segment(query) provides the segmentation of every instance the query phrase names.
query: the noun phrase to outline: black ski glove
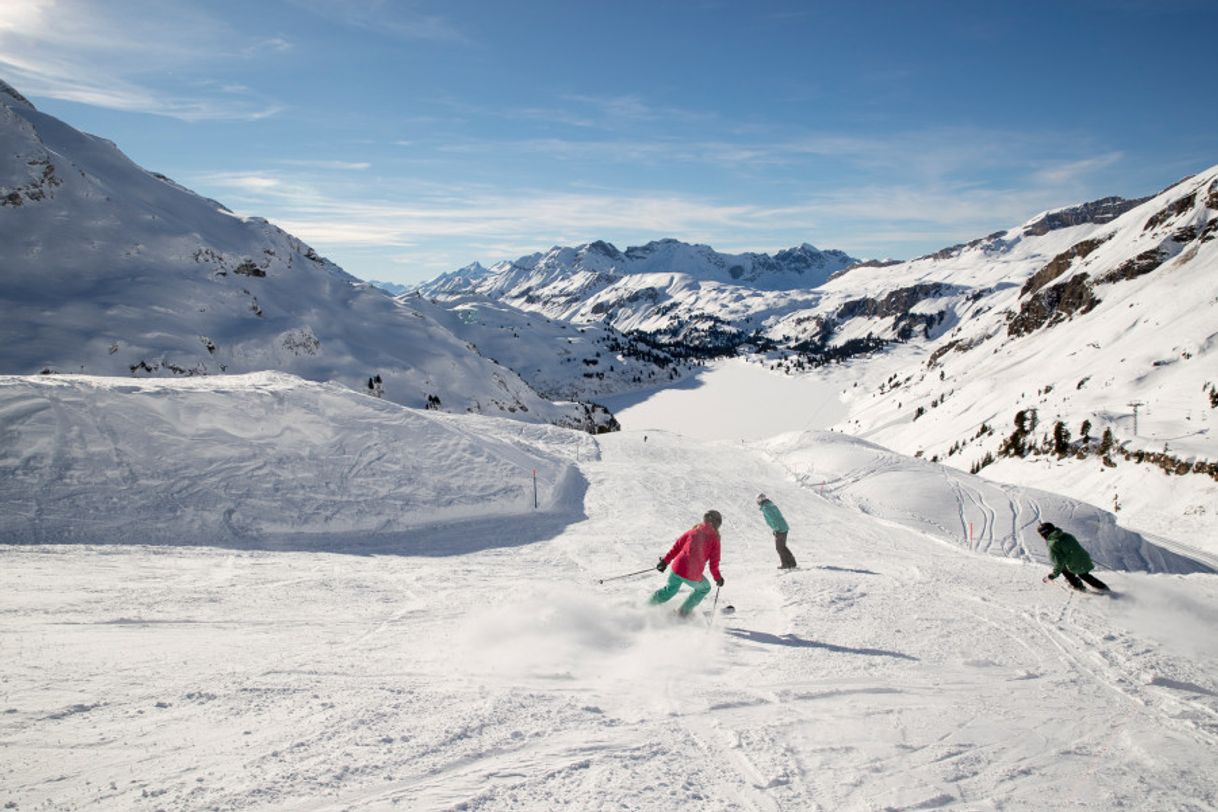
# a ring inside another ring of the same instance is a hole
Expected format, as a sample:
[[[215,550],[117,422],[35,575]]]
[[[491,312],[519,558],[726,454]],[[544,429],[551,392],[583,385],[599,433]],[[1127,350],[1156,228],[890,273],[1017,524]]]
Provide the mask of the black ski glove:
[[[1052,574],[1048,574],[1042,579],[1044,583],[1047,583],[1053,580],[1054,580],[1055,576]]]
[[[655,568],[660,572],[664,572],[667,566],[667,562],[662,559],[660,559]]]
[[[715,579],[715,582],[718,587],[722,587],[724,584],[724,579],[721,577]]]

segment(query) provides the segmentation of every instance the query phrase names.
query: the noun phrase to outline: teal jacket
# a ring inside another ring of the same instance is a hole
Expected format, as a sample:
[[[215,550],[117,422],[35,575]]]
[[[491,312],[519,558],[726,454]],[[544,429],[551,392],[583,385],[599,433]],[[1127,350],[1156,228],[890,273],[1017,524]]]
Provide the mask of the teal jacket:
[[[1049,578],[1056,578],[1063,570],[1076,574],[1090,573],[1094,566],[1092,559],[1075,537],[1058,528],[1050,532],[1046,541],[1050,557],[1055,567]]]
[[[779,509],[772,501],[767,500],[760,505],[761,511],[769,527],[775,532],[789,532],[789,527]]]

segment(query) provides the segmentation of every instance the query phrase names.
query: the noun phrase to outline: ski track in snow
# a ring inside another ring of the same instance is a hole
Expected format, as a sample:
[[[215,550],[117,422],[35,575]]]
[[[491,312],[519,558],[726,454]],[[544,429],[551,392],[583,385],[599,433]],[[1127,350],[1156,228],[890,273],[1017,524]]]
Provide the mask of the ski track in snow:
[[[1040,582],[1044,566],[969,552],[837,503],[841,483],[801,482],[766,452],[738,442],[701,443],[653,431],[603,437],[601,460],[581,463],[586,518],[552,534],[505,522],[495,544],[457,544],[457,555],[392,555],[105,546],[1,547],[0,801],[19,807],[156,809],[669,810],[693,805],[710,810],[1114,809],[1203,810],[1218,804],[1218,645],[1202,629],[1218,620],[1216,577],[1111,573],[1118,596],[1078,595]],[[732,602],[738,613],[682,622],[643,601],[663,582],[659,573],[597,585],[596,579],[645,568],[709,507],[724,513],[721,606]],[[996,507],[956,480],[961,525],[981,511],[973,548],[981,552],[1023,522],[1016,500]],[[760,489],[771,495],[793,525],[789,543],[802,569],[779,574],[773,542],[752,499]]]

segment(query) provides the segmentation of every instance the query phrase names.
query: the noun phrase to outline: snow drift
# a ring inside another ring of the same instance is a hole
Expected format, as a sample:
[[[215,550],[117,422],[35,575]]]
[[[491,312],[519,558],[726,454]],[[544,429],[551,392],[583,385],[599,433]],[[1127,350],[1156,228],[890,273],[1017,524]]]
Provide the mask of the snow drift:
[[[1214,572],[1209,566],[1159,546],[1118,525],[1112,514],[1087,503],[1045,491],[992,482],[947,466],[900,455],[872,443],[835,432],[804,432],[782,435],[763,442],[760,446],[789,469],[796,480],[829,499],[867,514],[985,554],[1048,562],[1047,550],[1034,529],[1043,521],[1053,522],[1077,536],[1099,566],[1114,570],[1177,573]]]
[[[583,482],[573,463],[596,455],[597,445],[583,432],[517,421],[405,408],[331,384],[317,384],[281,372],[175,380],[139,380],[69,376],[0,376],[0,538],[20,542],[203,544],[246,547],[357,546],[364,550],[395,547],[415,553],[448,553],[526,541],[513,530],[512,519],[528,515],[532,534],[549,532],[581,515]],[[479,533],[467,532],[470,522],[481,522]]]

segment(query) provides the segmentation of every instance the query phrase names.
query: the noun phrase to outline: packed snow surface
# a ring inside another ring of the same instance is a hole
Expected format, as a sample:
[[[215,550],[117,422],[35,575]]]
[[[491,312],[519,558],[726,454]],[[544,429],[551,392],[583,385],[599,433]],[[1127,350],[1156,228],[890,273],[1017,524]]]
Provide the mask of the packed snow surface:
[[[334,384],[317,384],[280,372],[177,380],[103,378],[84,376],[0,376],[0,416],[4,431],[0,469],[6,485],[0,492],[0,533],[11,540],[174,544],[193,543],[272,546],[345,543],[388,534],[434,540],[437,525],[480,519],[502,524],[526,514],[533,525],[541,515],[557,514],[563,524],[579,511],[583,485],[574,463],[580,456],[598,453],[590,435],[546,425],[408,409]]]
[[[1060,583],[1043,585],[1033,515],[1056,515],[1088,545],[1093,523],[1069,524],[1062,497],[1005,487],[977,488],[946,505],[936,466],[894,457],[860,441],[801,432],[754,442],[701,440],[654,428],[596,437],[481,418],[421,413],[297,378],[242,379],[219,382],[224,398],[193,382],[130,382],[131,392],[77,378],[5,380],[0,454],[5,498],[33,485],[48,464],[65,483],[93,477],[81,523],[127,512],[127,544],[10,544],[0,547],[0,802],[14,808],[537,810],[541,809],[880,810],[1211,809],[1218,799],[1218,575],[1098,570],[1117,596],[1072,594]],[[645,598],[663,582],[653,562],[709,507],[723,512],[723,585],[701,607],[738,610],[677,621],[673,603],[649,608]],[[217,531],[214,544],[141,545],[141,531],[180,522],[193,493],[153,481],[155,472],[177,471],[210,500],[243,481],[256,491],[244,516],[260,515],[256,532]],[[1027,553],[971,550],[947,516],[968,501],[999,516],[1013,500],[1028,507],[1015,529]],[[535,465],[544,478],[538,510],[520,509],[519,493],[506,493],[475,514],[468,496]],[[762,489],[783,509],[800,569],[783,574],[753,496]],[[388,455],[378,476],[339,477],[374,444]],[[306,534],[310,506],[327,504],[339,518],[327,534]],[[472,512],[456,519],[416,498],[425,488]],[[141,420],[149,435],[147,449],[116,457]],[[393,526],[372,532],[351,517],[379,509]],[[451,460],[437,450],[446,431],[463,454]],[[249,473],[229,467],[246,442]],[[868,489],[869,473],[902,478]],[[105,464],[125,465],[106,479]]]

